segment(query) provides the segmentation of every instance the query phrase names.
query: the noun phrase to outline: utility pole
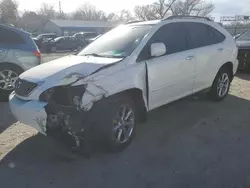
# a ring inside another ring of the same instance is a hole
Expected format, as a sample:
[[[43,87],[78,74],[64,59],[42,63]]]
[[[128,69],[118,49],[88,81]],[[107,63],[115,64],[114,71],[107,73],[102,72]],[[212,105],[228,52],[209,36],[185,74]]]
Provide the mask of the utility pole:
[[[59,1],[59,13],[62,13],[61,5],[61,1]]]

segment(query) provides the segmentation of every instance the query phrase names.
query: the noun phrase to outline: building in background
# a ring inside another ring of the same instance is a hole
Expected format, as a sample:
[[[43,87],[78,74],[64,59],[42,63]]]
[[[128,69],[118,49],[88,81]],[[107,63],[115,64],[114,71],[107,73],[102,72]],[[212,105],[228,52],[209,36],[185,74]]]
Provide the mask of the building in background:
[[[72,20],[48,20],[46,24],[39,30],[39,33],[54,33],[58,35],[59,36],[70,36],[78,32],[96,32],[97,34],[101,34],[108,31],[113,28],[117,26],[120,23],[116,22],[96,21],[73,20]]]

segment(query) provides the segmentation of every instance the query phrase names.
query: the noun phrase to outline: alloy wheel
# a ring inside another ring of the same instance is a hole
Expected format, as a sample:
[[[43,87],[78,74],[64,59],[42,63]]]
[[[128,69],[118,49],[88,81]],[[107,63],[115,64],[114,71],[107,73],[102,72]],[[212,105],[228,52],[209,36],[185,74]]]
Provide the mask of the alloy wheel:
[[[11,70],[1,70],[0,73],[0,89],[5,90],[13,90],[15,88],[15,84],[18,79],[18,74],[15,72]]]
[[[227,93],[229,88],[230,82],[230,81],[229,77],[227,73],[223,73],[219,79],[218,81],[217,88],[217,93],[219,97],[224,97]]]
[[[114,118],[113,123],[113,133],[114,139],[117,143],[122,144],[128,142],[131,137],[135,127],[135,115],[133,109],[128,105],[122,105],[119,109],[116,117]]]

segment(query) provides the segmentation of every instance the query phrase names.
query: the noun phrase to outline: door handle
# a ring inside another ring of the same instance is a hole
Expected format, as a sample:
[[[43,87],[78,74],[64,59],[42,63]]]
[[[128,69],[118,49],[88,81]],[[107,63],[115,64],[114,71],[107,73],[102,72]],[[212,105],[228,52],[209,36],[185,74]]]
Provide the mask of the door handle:
[[[189,56],[184,59],[188,60],[193,60],[194,58],[194,56]]]
[[[221,52],[225,49],[221,48],[218,48],[217,51],[219,52]]]

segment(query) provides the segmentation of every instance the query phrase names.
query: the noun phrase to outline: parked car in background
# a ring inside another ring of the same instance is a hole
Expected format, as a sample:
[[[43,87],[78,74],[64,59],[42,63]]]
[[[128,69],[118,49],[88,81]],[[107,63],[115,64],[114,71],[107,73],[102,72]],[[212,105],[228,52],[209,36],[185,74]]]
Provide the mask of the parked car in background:
[[[44,33],[46,34],[41,34],[36,37],[33,38],[33,39],[39,48],[40,49],[42,45],[43,42],[56,38],[58,36],[54,33]]]
[[[36,67],[22,74],[19,80],[21,84],[10,96],[10,108],[15,117],[22,122],[35,128],[40,132],[58,139],[63,139],[60,141],[71,140],[66,144],[75,149],[85,149],[93,141],[99,141],[107,149],[114,151],[120,151],[130,144],[135,135],[137,123],[146,119],[146,113],[156,108],[200,91],[207,90],[210,98],[215,101],[222,101],[227,95],[238,66],[237,56],[238,52],[235,41],[231,35],[218,24],[207,18],[183,16],[173,16],[163,20],[137,22],[119,26],[101,36],[86,47],[78,55],[71,55]]]
[[[88,40],[97,36],[98,34],[95,32],[78,32],[80,33],[76,33],[71,37],[74,37],[80,40],[84,40],[82,41]]]
[[[238,50],[239,68],[237,69],[242,70],[248,72],[250,72],[250,30],[249,30],[245,32],[244,33],[237,37],[236,42],[238,49]]]
[[[248,31],[248,30],[245,31],[241,33],[237,33],[239,34],[234,35],[234,39],[236,40],[242,35]]]
[[[101,36],[103,35],[101,34],[93,38],[88,39],[88,44],[92,43],[94,41]]]
[[[47,41],[43,42],[43,47],[41,48],[45,49],[46,52],[50,52],[65,51],[73,51],[75,50],[80,51],[85,45],[86,44],[82,41],[74,37],[70,37],[64,36],[66,37],[59,37],[52,40]]]
[[[0,99],[7,99],[8,95],[11,93],[14,88],[19,75],[23,72],[31,68],[40,64],[41,59],[39,50],[34,42],[31,38],[29,33],[15,28],[0,24]]]

